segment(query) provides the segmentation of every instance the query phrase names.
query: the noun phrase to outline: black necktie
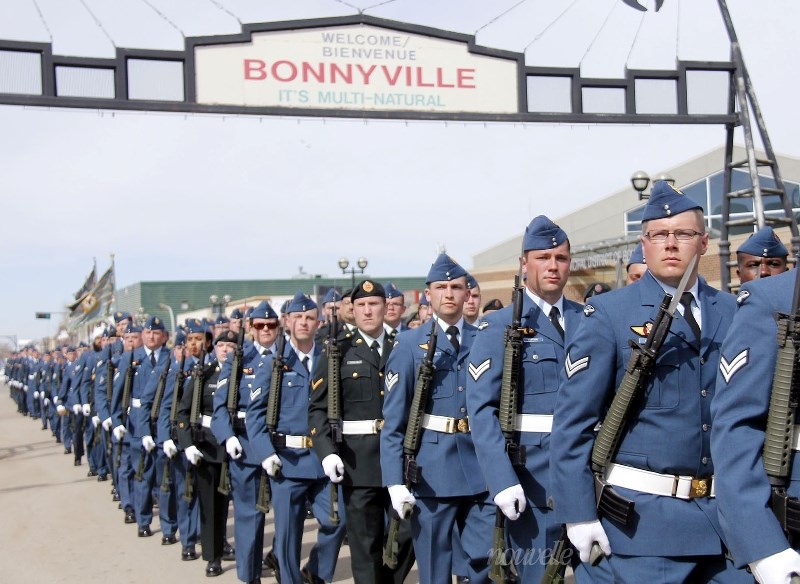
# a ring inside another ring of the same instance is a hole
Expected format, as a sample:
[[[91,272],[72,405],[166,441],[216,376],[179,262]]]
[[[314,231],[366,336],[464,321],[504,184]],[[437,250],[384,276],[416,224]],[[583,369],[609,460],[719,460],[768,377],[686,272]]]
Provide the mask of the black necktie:
[[[377,340],[374,340],[372,344],[371,345],[371,349],[377,359],[380,360],[379,344]]]
[[[309,358],[307,355],[302,359],[302,363],[307,372],[309,371]]]
[[[694,298],[692,292],[684,292],[681,297],[680,303],[684,308],[684,318],[691,329],[695,337],[695,341],[699,342],[701,338],[701,331],[692,311],[691,306],[692,301]]]
[[[550,320],[553,325],[563,340],[565,335],[564,330],[561,325],[559,319],[560,312],[556,306],[552,306],[549,315]]]
[[[153,351],[151,351],[150,356],[150,362],[152,367],[155,368],[156,364],[156,359],[155,352]]]
[[[456,353],[458,353],[460,349],[460,345],[458,339],[458,332],[459,332],[457,327],[451,324],[446,330],[446,334],[447,334]]]

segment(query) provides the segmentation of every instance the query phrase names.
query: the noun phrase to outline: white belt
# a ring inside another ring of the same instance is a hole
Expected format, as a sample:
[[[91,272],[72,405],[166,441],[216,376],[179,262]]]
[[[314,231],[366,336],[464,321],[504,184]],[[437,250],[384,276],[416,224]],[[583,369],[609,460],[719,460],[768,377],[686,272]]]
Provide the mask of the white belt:
[[[211,424],[211,416],[206,415],[202,415],[201,418],[201,423],[202,427],[209,428],[210,428]]]
[[[460,433],[467,433],[470,431],[468,418],[463,418],[459,419],[450,417],[424,414],[422,421],[422,427],[426,429],[449,434]]]
[[[553,416],[551,415],[525,414],[521,414],[516,416],[515,426],[518,431],[527,432],[551,432],[552,428]]]
[[[384,423],[384,419],[376,419],[372,420],[346,420],[342,422],[342,434],[347,435],[373,435],[378,434],[383,427]]]
[[[800,425],[795,425],[793,432],[792,449],[796,451],[800,451]]]
[[[141,403],[141,399],[139,398],[132,398],[131,401],[131,407],[136,408],[140,408],[142,404]]]
[[[244,411],[237,411],[237,413],[236,417],[239,419],[245,419],[246,415],[246,412]]]
[[[285,435],[285,446],[288,448],[303,449],[312,447],[312,442],[310,438],[306,436]]]
[[[702,497],[715,497],[714,477],[706,478],[696,478],[691,476],[663,474],[618,464],[610,464],[606,471],[606,479],[609,484],[638,491],[657,495],[673,497],[686,500]]]

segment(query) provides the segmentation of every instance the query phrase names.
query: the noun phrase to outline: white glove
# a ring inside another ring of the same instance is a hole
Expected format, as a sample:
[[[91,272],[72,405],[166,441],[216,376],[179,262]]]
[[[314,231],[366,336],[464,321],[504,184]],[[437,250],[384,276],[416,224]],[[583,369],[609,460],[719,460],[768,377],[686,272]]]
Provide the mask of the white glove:
[[[89,404],[83,404],[82,407],[82,411],[84,416],[89,417],[91,414],[91,405]]]
[[[280,470],[282,466],[282,463],[279,456],[277,454],[273,454],[270,456],[261,463],[262,468],[266,471],[269,477],[274,478],[280,474]]]
[[[164,442],[162,449],[164,453],[169,459],[173,458],[177,454],[178,450],[173,440],[169,439]]]
[[[405,485],[392,485],[388,487],[388,489],[392,504],[392,506],[400,518],[405,518],[410,514],[404,511],[405,505],[415,506],[416,502],[415,498]]]
[[[569,523],[566,525],[568,538],[579,552],[580,558],[582,562],[587,563],[590,561],[591,549],[594,543],[598,543],[605,555],[611,555],[611,550],[609,540],[599,520],[590,521],[575,523]]]
[[[152,436],[147,435],[142,438],[142,445],[144,449],[147,453],[151,452],[156,446]]]
[[[23,388],[24,392],[28,392],[29,388],[27,384],[25,384],[24,386],[23,384]]]
[[[58,396],[54,396],[52,401],[54,405],[59,405],[60,401],[60,399]]]
[[[760,584],[789,584],[791,580],[792,575],[800,574],[800,555],[790,547],[782,551],[750,563],[749,565],[754,576]]]
[[[344,468],[342,459],[337,454],[328,454],[322,461],[322,466],[325,473],[331,481],[333,483],[339,483],[343,480],[344,474]]]
[[[66,413],[66,409],[63,405],[59,404],[56,409],[57,409],[57,415],[62,416],[64,416]]]
[[[125,427],[126,426],[120,425],[113,429],[113,434],[117,441],[122,441],[127,431]]]
[[[188,461],[194,466],[198,465],[203,458],[203,455],[196,446],[192,445],[185,449],[184,453]]]
[[[101,420],[100,420],[99,416],[96,415],[92,417],[92,423],[94,428],[98,428],[98,427],[100,424]]]
[[[35,390],[33,393],[33,397],[34,399],[38,399],[40,394],[38,390]]]
[[[49,406],[50,402],[50,399],[46,397],[45,397],[43,401],[43,402],[45,406]]]
[[[226,450],[230,457],[234,460],[238,460],[242,455],[243,449],[240,442],[236,436],[231,436],[226,440],[225,445]]]
[[[520,484],[516,484],[501,491],[494,497],[495,504],[503,513],[506,517],[512,521],[518,519],[526,507],[526,498],[523,489]]]
[[[72,406],[72,410],[75,415],[79,415],[82,413],[82,409],[81,404],[75,404]]]
[[[112,424],[113,423],[111,418],[110,417],[103,420],[102,425],[102,426],[107,432],[111,430]]]

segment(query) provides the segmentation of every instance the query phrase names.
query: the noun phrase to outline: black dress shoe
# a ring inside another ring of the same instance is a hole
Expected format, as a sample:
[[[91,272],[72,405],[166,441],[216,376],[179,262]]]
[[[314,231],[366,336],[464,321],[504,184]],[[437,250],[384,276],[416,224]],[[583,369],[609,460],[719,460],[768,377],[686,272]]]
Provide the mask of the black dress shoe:
[[[62,441],[60,437],[58,436],[56,436],[56,442],[58,443],[62,443]]]
[[[98,476],[98,474],[95,470],[91,470],[87,473],[87,477],[93,477]]]
[[[269,575],[274,575],[276,581],[280,584],[280,571],[278,561],[273,548],[264,557],[262,565],[262,574]]]
[[[116,495],[117,493],[116,489],[113,485],[111,491],[112,496],[113,495]]]
[[[259,577],[260,578],[256,578],[249,581],[248,584],[261,584],[261,578]]]
[[[301,570],[301,576],[304,584],[325,584],[325,581],[320,578],[315,574],[311,573],[305,565]]]
[[[177,538],[173,535],[164,535],[166,536],[162,536],[161,544],[164,545],[172,545],[177,543]]]
[[[97,475],[97,481],[99,482],[103,482],[108,480],[108,475],[106,474],[101,474]]]
[[[64,452],[65,455],[73,453],[71,448],[66,448],[65,447]]]
[[[140,527],[138,530],[138,537],[149,537],[153,535],[153,533],[148,525],[145,527]]]
[[[126,507],[125,510],[125,514],[124,523],[129,524],[136,523],[136,519],[135,514],[132,508],[130,507]]]
[[[220,559],[218,558],[208,562],[205,572],[207,577],[215,577],[221,575],[223,571],[221,565]]]
[[[226,541],[224,544],[223,551],[222,560],[227,561],[236,561],[235,553],[235,549]]]
[[[74,461],[74,466],[81,466],[82,463],[81,458],[75,458]]]
[[[194,546],[187,546],[182,549],[181,559],[184,561],[189,561],[196,560],[198,557]]]

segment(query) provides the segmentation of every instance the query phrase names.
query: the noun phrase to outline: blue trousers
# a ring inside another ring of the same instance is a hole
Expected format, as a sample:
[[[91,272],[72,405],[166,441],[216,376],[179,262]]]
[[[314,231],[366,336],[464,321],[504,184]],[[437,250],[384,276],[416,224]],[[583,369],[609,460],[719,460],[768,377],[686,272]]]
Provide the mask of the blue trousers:
[[[117,491],[119,495],[121,504],[123,509],[129,507],[134,508],[133,495],[133,479],[134,469],[131,468],[130,445],[126,435],[123,439],[119,466],[116,468],[117,478]],[[115,459],[120,445],[114,438],[113,451]]]
[[[142,480],[133,480],[133,504],[139,528],[147,527],[151,524],[153,516],[153,506],[152,489],[155,482],[155,455],[153,450],[149,454],[144,450],[140,438],[132,437],[130,444],[130,460],[134,476],[139,469],[142,459],[144,462]]]
[[[183,495],[185,485],[186,471],[188,463],[182,451],[180,451],[168,462],[164,455],[164,468],[169,463],[169,472],[168,491],[159,495],[159,512],[162,534],[167,535],[174,535],[177,529],[180,533],[181,542],[183,547],[194,546],[197,542],[199,531],[199,506],[198,497],[194,497],[191,503],[184,500]]]
[[[676,557],[640,556],[625,556],[612,553],[608,560],[615,582],[620,584],[648,582],[654,584],[668,584],[702,582],[724,584],[753,584],[753,577],[743,569],[736,569],[731,562],[721,554],[717,556],[682,556]]]
[[[265,516],[256,507],[262,467],[248,465],[239,460],[229,460],[234,510],[234,536],[235,542],[237,577],[244,582],[249,582],[260,577],[263,558],[263,543]]]

